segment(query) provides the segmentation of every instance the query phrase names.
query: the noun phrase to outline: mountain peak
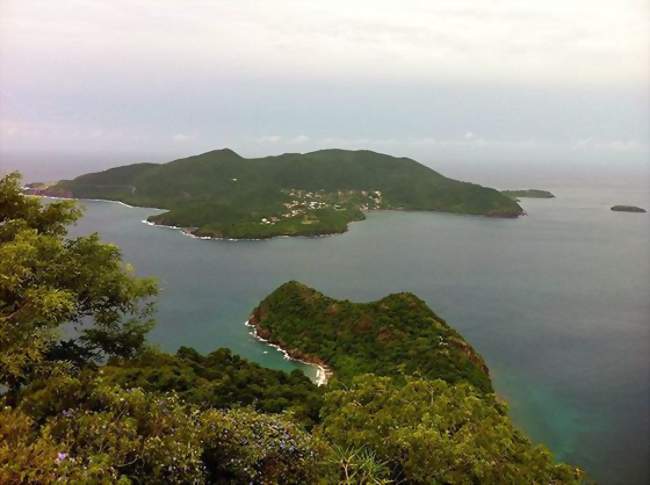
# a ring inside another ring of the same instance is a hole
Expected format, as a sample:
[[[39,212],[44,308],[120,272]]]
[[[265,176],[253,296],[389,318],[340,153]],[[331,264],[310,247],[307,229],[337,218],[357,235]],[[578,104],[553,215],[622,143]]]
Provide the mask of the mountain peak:
[[[217,149],[206,152],[197,156],[204,156],[208,155],[215,156],[225,156],[230,157],[243,158],[237,153],[233,150],[227,147]]]

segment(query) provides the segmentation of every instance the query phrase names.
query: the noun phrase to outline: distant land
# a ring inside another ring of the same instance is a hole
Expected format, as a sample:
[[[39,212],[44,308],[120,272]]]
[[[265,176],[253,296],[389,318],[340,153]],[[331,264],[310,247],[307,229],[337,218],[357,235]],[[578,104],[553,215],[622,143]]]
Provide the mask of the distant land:
[[[380,209],[436,211],[497,217],[517,217],[524,212],[517,202],[494,189],[451,179],[409,158],[400,158],[365,150],[354,151],[331,149],[302,154],[292,153],[247,160],[230,149],[220,149],[163,164],[141,163],[119,167],[49,184],[32,184],[29,193],[54,196],[113,200],[139,206],[166,209],[165,213],[149,217],[148,221],[155,224],[180,227],[197,236],[239,239],[255,239],[279,236],[308,236],[345,232],[349,222],[365,219],[365,211]]]
[[[646,213],[646,210],[640,207],[627,205],[616,205],[611,207],[611,211],[622,212],[642,213]]]
[[[501,191],[501,193],[515,200],[519,198],[553,198],[556,196],[549,191],[538,189],[521,189],[517,190],[505,190]]]

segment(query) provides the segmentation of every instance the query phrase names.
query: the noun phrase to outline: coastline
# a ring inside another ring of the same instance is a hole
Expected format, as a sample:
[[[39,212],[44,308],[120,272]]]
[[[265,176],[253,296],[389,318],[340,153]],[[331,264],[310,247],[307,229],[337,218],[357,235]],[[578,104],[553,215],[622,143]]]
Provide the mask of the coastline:
[[[331,237],[343,234],[349,230],[346,227],[346,230],[342,232],[336,232],[308,235],[291,235],[283,234],[260,238],[232,238],[212,236],[198,236],[192,233],[189,228],[155,223],[145,219],[140,222],[146,225],[165,229],[178,230],[185,236],[195,239],[236,242],[239,241],[269,241],[274,239],[287,238],[303,238],[310,239]],[[165,209],[156,209],[160,211]]]
[[[98,202],[115,203],[131,209],[136,208],[146,208],[154,210],[158,210],[162,211],[167,209],[163,209],[151,207],[147,207],[135,206],[127,204],[121,201],[116,200],[104,199],[85,198],[69,197],[55,196],[35,194],[26,194],[32,197],[36,197],[54,200],[72,200],[83,201]]]
[[[191,232],[191,228],[155,223],[145,219],[140,222],[146,225],[166,229],[178,230],[185,236],[195,239],[235,242],[242,241],[269,241],[282,238],[298,238],[313,239],[340,236],[350,231],[350,225],[364,221],[365,217],[362,219],[354,219],[349,221],[344,231],[336,231],[310,235],[300,234],[291,235],[285,234],[280,234],[271,236],[255,238],[235,238],[212,236],[198,236]],[[529,215],[524,209],[520,214],[509,216],[485,214],[469,214],[443,211],[439,210],[427,210],[390,208],[388,209],[375,209],[364,211],[364,215],[373,212],[400,212],[431,213],[456,216],[479,217],[483,217],[493,219],[517,219],[520,217]],[[101,200],[99,199],[79,199],[82,200]],[[165,209],[154,209],[157,210],[167,210]]]
[[[191,232],[190,228],[172,225],[158,224],[143,218],[140,223],[153,227],[180,231],[182,235],[195,239],[204,240],[227,241],[231,242],[244,241],[263,241],[282,238],[288,238],[295,237],[308,239],[330,237],[342,234],[349,231],[348,227],[343,232],[334,232],[310,235],[286,235],[284,234],[260,238],[234,238],[211,236],[198,236]],[[159,211],[166,211],[169,209],[164,209],[152,207],[136,206],[130,205],[118,200],[69,197],[29,194],[30,196],[54,200],[71,200],[97,202],[115,203],[127,208],[144,208]]]
[[[251,329],[249,333],[252,336],[257,340],[266,344],[276,349],[282,353],[285,359],[305,364],[316,368],[317,372],[316,373],[315,384],[318,386],[326,385],[331,377],[333,376],[333,372],[330,368],[323,364],[306,360],[300,359],[291,355],[287,350],[265,338],[261,337],[257,331],[257,327],[248,320],[243,324],[247,327]]]
[[[346,225],[345,230],[317,234],[305,235],[298,234],[294,235],[280,234],[266,237],[252,238],[235,238],[212,236],[198,236],[192,232],[192,228],[161,224],[154,223],[146,219],[141,220],[142,223],[149,226],[180,231],[182,235],[195,239],[235,242],[242,241],[264,241],[282,238],[301,238],[312,239],[330,237],[344,234],[349,232],[351,223],[364,222],[365,218],[350,220]],[[520,214],[514,215],[486,214],[470,214],[451,212],[440,210],[426,210],[395,208],[383,208],[363,211],[364,215],[373,212],[416,212],[435,213],[465,216],[510,219],[516,219],[522,216],[526,216],[527,212],[524,209]],[[168,209],[154,208],[156,207],[133,206],[118,200],[84,198],[53,196],[32,194],[32,196],[56,200],[72,200],[115,203],[127,208],[145,208],[158,211],[168,211]]]

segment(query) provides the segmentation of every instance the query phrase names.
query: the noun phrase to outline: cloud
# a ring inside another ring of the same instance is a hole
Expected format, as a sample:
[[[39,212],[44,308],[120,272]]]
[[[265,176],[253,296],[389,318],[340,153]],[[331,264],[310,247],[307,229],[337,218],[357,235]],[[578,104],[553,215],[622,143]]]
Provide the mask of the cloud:
[[[461,0],[438,2],[372,0],[312,2],[252,0],[248,2],[144,0],[99,0],[84,2],[26,2],[22,0],[3,0],[3,15],[0,26],[1,71],[28,79],[25,72],[60,70],[63,77],[70,70],[96,72],[100,76],[123,68],[125,75],[151,70],[168,75],[173,65],[180,65],[185,72],[217,73],[242,71],[285,78],[289,69],[303,77],[367,78],[380,75],[392,79],[500,81],[537,83],[552,82],[588,85],[598,82],[645,82],[648,78],[648,2],[643,0],[548,0],[544,2]],[[214,19],[219,19],[219,29],[214,29]]]
[[[558,160],[564,156],[561,150],[589,159],[596,148],[625,157],[648,149],[648,0],[548,0],[544,2],[513,0],[448,0],[435,2],[380,0],[312,2],[295,0],[230,2],[223,0],[96,0],[61,2],[0,0],[0,122],[0,148],[102,149],[118,146],[134,150],[189,153],[218,146],[236,146],[261,152],[308,150],[329,146],[382,149],[389,152],[465,150],[473,156],[498,159],[501,152],[555,146]],[[592,137],[583,148],[572,146]]]
[[[302,144],[307,142],[310,141],[310,137],[309,137],[305,135],[299,135],[292,138],[287,141],[291,144]]]
[[[191,134],[177,133],[172,136],[172,140],[176,143],[183,143],[197,139],[196,135]]]
[[[277,135],[265,135],[255,139],[256,142],[264,144],[267,143],[275,144],[280,142],[284,139],[281,136]]]
[[[574,151],[610,152],[617,153],[646,153],[650,150],[649,143],[634,139],[601,139],[585,138],[576,141],[571,148]]]
[[[260,144],[283,144],[298,145],[303,144],[310,141],[312,139],[306,135],[300,134],[301,135],[291,136],[269,135],[265,135],[255,138],[253,142]]]

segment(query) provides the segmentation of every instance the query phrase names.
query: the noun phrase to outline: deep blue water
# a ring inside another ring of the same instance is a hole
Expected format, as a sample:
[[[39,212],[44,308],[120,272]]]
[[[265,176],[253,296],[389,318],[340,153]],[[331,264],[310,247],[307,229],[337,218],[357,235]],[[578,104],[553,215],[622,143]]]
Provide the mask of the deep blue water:
[[[252,308],[267,294],[288,279],[297,279],[335,297],[367,302],[397,291],[413,291],[458,330],[486,357],[498,392],[509,401],[513,418],[534,440],[546,443],[558,458],[581,465],[603,484],[648,484],[649,417],[650,219],[647,214],[612,213],[608,207],[618,202],[648,206],[648,190],[565,188],[545,185],[559,197],[551,200],[523,200],[528,216],[513,221],[429,213],[374,212],[344,235],[320,238],[281,238],[268,241],[210,241],[191,239],[174,230],[150,227],[139,222],[154,211],[99,202],[85,202],[87,213],[72,233],[81,234],[98,231],[104,239],[121,245],[125,259],[135,265],[139,274],[157,276],[162,289],[158,306],[158,323],[150,339],[169,352],[185,344],[206,353],[221,345],[264,365],[284,369],[303,367],[284,360],[279,353],[252,339],[243,324]]]

